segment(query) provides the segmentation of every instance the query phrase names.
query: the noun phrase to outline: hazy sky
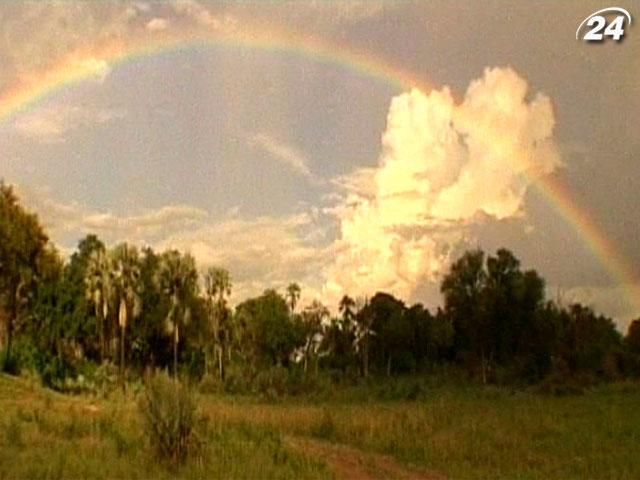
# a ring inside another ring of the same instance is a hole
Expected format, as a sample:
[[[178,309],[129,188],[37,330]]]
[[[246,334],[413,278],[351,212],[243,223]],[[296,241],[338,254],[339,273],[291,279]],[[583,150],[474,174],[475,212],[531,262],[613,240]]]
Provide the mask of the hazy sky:
[[[68,253],[87,232],[95,232],[109,244],[123,239],[160,248],[178,247],[192,252],[201,265],[217,264],[231,270],[237,299],[298,280],[308,298],[318,296],[332,304],[344,292],[357,295],[383,289],[430,306],[439,305],[438,282],[450,263],[466,248],[480,246],[491,252],[502,245],[513,250],[527,268],[536,267],[547,280],[550,296],[585,302],[625,323],[640,314],[624,292],[628,289],[586,245],[583,232],[576,232],[533,187],[549,176],[566,185],[574,202],[590,217],[636,275],[640,277],[640,160],[640,35],[638,2],[617,2],[635,17],[622,42],[587,43],[575,39],[576,29],[585,16],[610,5],[605,2],[505,1],[387,2],[223,2],[64,2],[0,3],[0,176],[16,186],[24,202],[39,213],[57,246]],[[58,88],[12,115],[5,111],[13,91],[30,91],[61,64],[76,61],[96,65],[96,74]],[[354,55],[410,73],[422,87],[402,86],[380,69],[359,69]],[[131,52],[166,42],[184,45],[120,61],[105,51]],[[332,54],[321,56],[310,45],[331,45]],[[253,48],[240,40],[248,35],[255,41]]]

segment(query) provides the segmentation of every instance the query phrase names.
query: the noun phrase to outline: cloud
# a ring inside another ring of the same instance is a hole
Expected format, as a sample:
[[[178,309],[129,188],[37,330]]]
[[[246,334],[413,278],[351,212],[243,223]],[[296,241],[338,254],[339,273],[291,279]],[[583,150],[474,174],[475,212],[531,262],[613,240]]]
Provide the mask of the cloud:
[[[105,124],[114,120],[123,118],[127,115],[123,110],[115,109],[95,109],[65,104],[58,104],[40,108],[16,118],[12,124],[13,130],[23,136],[46,143],[52,143],[63,142],[67,133],[83,126]]]
[[[214,30],[224,30],[229,31],[235,29],[237,25],[237,19],[230,14],[218,15],[213,14],[209,8],[194,0],[176,0],[171,4],[175,14],[191,20],[197,25]]]
[[[3,34],[0,38],[0,54],[3,66],[0,76],[0,90],[31,83],[45,72],[76,52],[90,52],[93,47],[102,45],[106,42],[121,42],[135,33],[137,27],[135,9],[125,3],[79,2],[16,2],[3,4],[0,20]],[[95,61],[100,62],[99,56]]]
[[[549,97],[538,94],[529,101],[527,82],[509,68],[486,69],[482,78],[472,82],[461,102],[456,102],[448,87],[426,94],[416,89],[393,98],[389,110],[386,129],[382,137],[382,150],[377,168],[357,171],[334,182],[344,190],[341,201],[326,211],[335,215],[341,227],[336,246],[336,260],[325,269],[325,294],[334,298],[345,292],[355,295],[373,292],[377,289],[384,289],[409,299],[421,283],[434,281],[448,266],[452,252],[467,239],[469,225],[487,218],[502,219],[523,215],[526,188],[540,176],[554,171],[561,163],[553,137],[554,117]]]
[[[54,200],[48,192],[36,191],[23,187],[17,187],[17,193],[28,208],[37,212],[52,240],[68,255],[72,253],[77,242],[84,234],[95,233],[110,246],[123,240],[139,245],[148,245],[159,251],[175,248],[192,253],[201,268],[221,266],[230,270],[234,283],[234,302],[262,293],[265,288],[283,288],[294,280],[304,286],[304,299],[319,297],[319,273],[332,256],[330,246],[324,247],[309,241],[319,228],[312,214],[302,213],[274,217],[240,218],[233,209],[221,218],[212,218],[207,211],[188,205],[168,205],[155,209],[145,209],[135,215],[123,215],[88,208],[76,202],[66,203]]]
[[[168,28],[169,24],[168,20],[164,18],[155,17],[149,21],[146,25],[147,30],[154,32],[166,30]]]
[[[249,144],[262,150],[269,154],[272,158],[283,164],[296,173],[307,178],[311,178],[312,174],[308,166],[309,161],[304,154],[294,147],[278,140],[271,136],[264,133],[258,133],[249,139]]]
[[[150,244],[175,232],[200,226],[208,217],[208,212],[189,205],[169,205],[156,209],[145,209],[134,215],[118,215],[109,211],[100,211],[89,208],[76,202],[67,203],[56,200],[46,191],[36,191],[28,187],[17,186],[16,191],[27,207],[37,212],[50,235],[56,243],[65,243],[71,235],[74,240],[89,233],[98,233],[108,244],[125,240]]]
[[[215,264],[228,268],[237,280],[237,293],[253,295],[270,286],[283,286],[292,280],[302,283],[311,296],[321,295],[329,305],[336,305],[341,294],[362,295],[384,289],[411,301],[422,286],[437,282],[461,247],[469,242],[472,229],[477,223],[524,216],[524,198],[528,187],[539,177],[554,171],[561,165],[552,135],[555,122],[550,99],[542,94],[529,96],[527,82],[509,68],[486,69],[482,77],[472,82],[463,98],[457,101],[447,87],[426,94],[416,89],[391,99],[377,167],[358,169],[331,182],[336,188],[324,209],[277,217],[241,218],[233,211],[221,219],[212,219],[206,211],[187,205],[170,205],[125,216],[92,210],[77,204],[62,204],[47,197],[27,194],[31,206],[41,213],[54,238],[69,239],[72,234],[96,232],[109,243],[126,239],[160,248],[171,247],[191,251],[203,266]],[[302,152],[261,131],[247,141],[301,176],[312,179],[309,162]],[[22,131],[57,138],[64,129],[53,120],[67,117],[67,124],[81,124],[90,118],[108,121],[111,115],[90,116],[81,109],[69,108],[66,114],[56,116],[53,112],[39,112],[44,120],[23,120]],[[334,225],[320,225],[321,216],[329,216]],[[325,240],[332,227],[337,228],[333,240]]]
[[[307,298],[319,295],[318,275],[322,268],[331,257],[328,249],[309,243],[305,239],[316,227],[312,219],[308,214],[303,213],[279,217],[265,216],[249,219],[228,216],[187,232],[177,232],[158,244],[158,248],[176,248],[191,252],[197,260],[200,266],[218,265],[228,269],[234,278],[234,299],[239,300],[259,294],[266,288],[283,288],[291,282],[296,281],[302,285]]]
[[[0,93],[38,82],[60,63],[76,56],[83,58],[95,53],[94,65],[85,66],[95,68],[101,66],[103,74],[108,72],[106,63],[100,58],[104,50],[126,50],[128,45],[138,45],[153,32],[162,31],[164,35],[182,38],[186,35],[196,38],[202,33],[207,34],[213,31],[223,34],[236,29],[238,20],[229,13],[214,14],[209,8],[195,1],[180,0],[175,2],[4,2],[0,14],[0,24],[2,28],[0,39],[0,57],[2,65],[0,72]]]

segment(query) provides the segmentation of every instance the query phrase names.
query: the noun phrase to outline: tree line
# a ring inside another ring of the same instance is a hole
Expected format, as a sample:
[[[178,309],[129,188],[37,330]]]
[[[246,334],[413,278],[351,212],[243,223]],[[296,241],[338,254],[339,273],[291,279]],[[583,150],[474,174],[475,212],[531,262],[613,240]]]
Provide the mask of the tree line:
[[[300,306],[301,288],[293,282],[281,293],[272,288],[231,308],[229,300],[233,285],[228,270],[212,267],[201,273],[192,255],[172,249],[159,253],[149,247],[139,248],[125,242],[108,248],[96,235],[87,235],[66,262],[54,248],[35,214],[25,211],[11,187],[0,182],[0,361],[3,370],[12,374],[28,368],[38,373],[45,384],[56,387],[65,379],[86,370],[86,365],[112,365],[121,381],[158,368],[197,379],[211,378],[222,385],[249,384],[268,371],[288,372],[305,379],[329,372],[336,379],[425,373],[439,365],[454,365],[482,382],[536,382],[553,375],[587,375],[607,379],[640,374],[640,319],[633,322],[624,338],[612,320],[581,304],[563,305],[545,298],[545,280],[534,270],[523,270],[518,259],[509,250],[501,249],[491,256],[477,249],[464,253],[441,280],[444,307],[431,311],[420,303],[409,305],[389,293],[378,292],[368,298],[342,297],[335,316],[319,300]]]

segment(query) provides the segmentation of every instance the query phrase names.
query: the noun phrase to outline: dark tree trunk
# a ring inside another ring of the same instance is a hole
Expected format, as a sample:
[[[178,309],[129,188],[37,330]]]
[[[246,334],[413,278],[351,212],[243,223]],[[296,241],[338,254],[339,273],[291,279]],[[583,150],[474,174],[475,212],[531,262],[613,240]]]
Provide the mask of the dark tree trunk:
[[[120,329],[121,333],[120,338],[120,377],[121,385],[124,392],[125,386],[124,376],[125,372],[125,343],[126,325],[122,325]]]
[[[173,368],[174,378],[177,379],[178,375],[178,370],[177,372],[178,364],[178,352],[179,332],[179,328],[177,324],[176,324],[174,328],[173,362],[174,364]]]
[[[12,299],[9,310],[9,314],[6,318],[6,345],[4,362],[1,369],[8,373],[13,373],[11,354],[14,323],[17,317],[17,303],[16,299],[17,293],[14,288],[14,292],[11,297]]]

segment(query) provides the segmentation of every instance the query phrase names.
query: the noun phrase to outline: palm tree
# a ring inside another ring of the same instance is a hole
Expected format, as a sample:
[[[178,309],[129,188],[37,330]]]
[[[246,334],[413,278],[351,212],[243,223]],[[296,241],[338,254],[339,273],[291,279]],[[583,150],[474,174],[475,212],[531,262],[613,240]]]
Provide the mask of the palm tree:
[[[115,300],[118,307],[118,323],[120,330],[120,377],[124,389],[125,353],[125,346],[126,330],[128,323],[139,316],[141,312],[141,295],[140,268],[138,252],[136,248],[126,243],[122,243],[114,248],[111,253],[111,263],[113,290]]]
[[[369,361],[370,339],[376,333],[372,330],[373,318],[368,298],[359,298],[355,304],[357,313],[355,315],[355,346],[357,351],[361,357],[361,369],[363,377],[368,377],[369,369]]]
[[[286,290],[287,294],[286,296],[289,301],[289,305],[292,313],[293,314],[301,293],[301,287],[296,283],[294,282],[289,284]]]
[[[354,310],[356,306],[356,301],[347,295],[344,295],[341,300],[339,304],[339,310],[342,315],[343,328],[350,329],[354,319],[355,319],[355,314]]]
[[[318,350],[322,342],[322,338],[324,331],[324,320],[329,317],[329,310],[317,300],[314,300],[311,305],[307,306],[302,313],[302,320],[306,334],[306,338],[304,350],[304,371],[306,375],[308,367],[308,360],[312,355],[315,360],[315,370],[317,375],[318,365]]]
[[[205,292],[207,299],[207,309],[209,313],[212,326],[214,341],[214,350],[218,367],[220,380],[223,380],[224,375],[223,360],[226,347],[227,355],[230,355],[229,344],[231,336],[230,327],[228,320],[228,315],[227,300],[231,293],[232,284],[231,283],[229,272],[222,268],[210,267],[205,274],[204,278],[205,286]]]
[[[167,325],[173,337],[173,368],[174,378],[177,378],[178,352],[178,346],[180,338],[180,329],[189,323],[191,316],[190,303],[197,293],[197,272],[194,258],[190,254],[181,255],[180,251],[172,250],[164,253],[161,258],[159,269],[156,276],[156,280],[161,292],[169,298],[170,304],[167,316]]]
[[[106,326],[109,310],[109,305],[112,295],[112,285],[109,259],[104,248],[100,248],[92,252],[88,260],[87,268],[85,274],[85,294],[88,301],[93,305],[98,322],[98,326],[100,338],[100,360],[104,362],[106,346]]]

